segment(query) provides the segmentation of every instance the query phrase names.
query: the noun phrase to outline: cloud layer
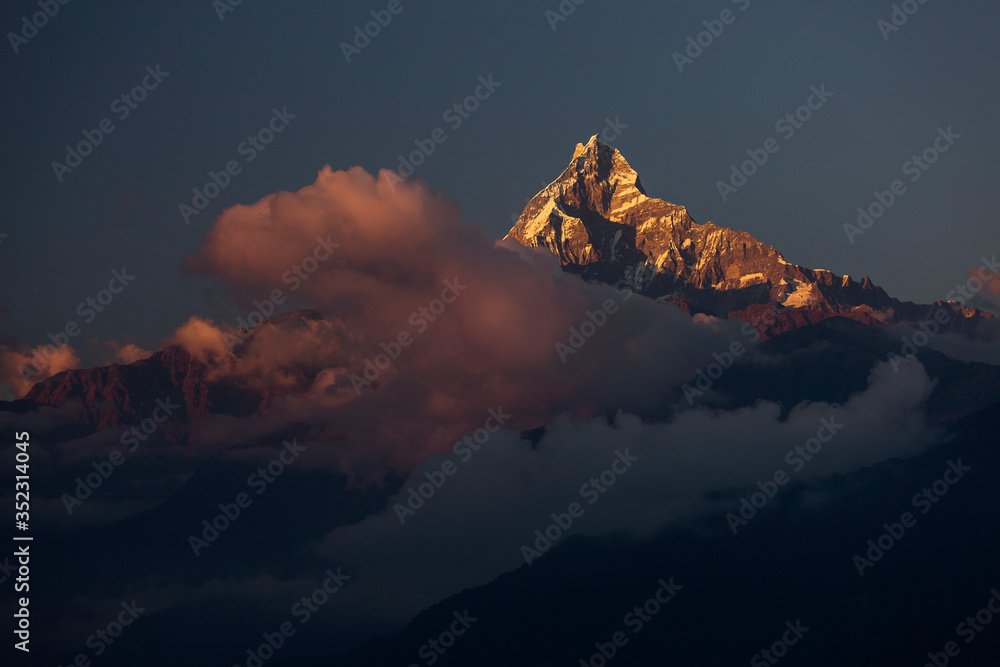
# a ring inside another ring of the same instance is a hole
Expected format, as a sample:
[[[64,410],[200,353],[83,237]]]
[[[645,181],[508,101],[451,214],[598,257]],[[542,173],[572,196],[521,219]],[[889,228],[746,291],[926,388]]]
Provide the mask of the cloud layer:
[[[535,448],[513,434],[501,432],[465,462],[456,454],[432,458],[416,469],[382,514],[332,532],[323,542],[323,557],[360,573],[350,608],[402,618],[441,597],[484,582],[525,562],[519,547],[535,543],[534,531],[552,523],[551,513],[565,513],[570,502],[580,502],[585,512],[568,534],[604,535],[612,532],[641,539],[666,526],[702,518],[720,536],[731,532],[725,514],[739,511],[740,498],[757,491],[756,483],[769,481],[781,469],[795,482],[808,482],[836,473],[845,474],[886,459],[920,454],[938,435],[924,420],[921,410],[934,385],[918,362],[905,367],[897,374],[884,362],[872,369],[868,388],[842,405],[811,403],[798,406],[783,420],[779,405],[762,402],[753,407],[727,412],[700,408],[684,412],[670,423],[649,423],[627,413],[619,413],[613,425],[602,419],[582,421],[560,418],[553,423]],[[398,505],[407,506],[410,488],[418,488],[450,458],[459,469],[416,513],[400,512]],[[617,452],[626,450],[638,460],[604,492],[581,494],[581,488],[610,468]],[[828,441],[814,454],[796,452],[825,425],[833,423],[836,433],[821,433]],[[405,586],[415,593],[406,610],[393,592]],[[772,503],[783,504],[782,490]]]
[[[11,400],[24,396],[35,384],[64,370],[79,368],[80,360],[74,349],[67,345],[56,347],[52,345],[43,344],[32,348],[0,345],[0,400]]]
[[[726,323],[695,321],[679,310],[606,286],[589,284],[563,272],[551,255],[493,243],[482,229],[462,221],[457,208],[419,182],[397,183],[385,170],[377,179],[358,167],[345,172],[324,168],[315,183],[296,192],[277,192],[252,205],[230,208],[217,219],[202,248],[185,262],[189,269],[223,280],[237,299],[251,307],[280,288],[284,296],[319,310],[325,324],[296,329],[292,340],[272,325],[257,326],[251,339],[234,354],[227,347],[225,329],[205,320],[192,320],[177,332],[176,340],[220,374],[250,384],[273,378],[290,389],[271,403],[266,414],[243,424],[259,433],[276,432],[293,423],[316,424],[312,438],[338,443],[337,464],[358,476],[405,471],[448,446],[462,434],[479,427],[486,409],[503,405],[524,429],[540,426],[564,411],[585,418],[623,409],[642,414],[663,409],[669,388],[693,376],[698,365],[737,336]],[[205,432],[220,439],[239,425],[220,420]]]

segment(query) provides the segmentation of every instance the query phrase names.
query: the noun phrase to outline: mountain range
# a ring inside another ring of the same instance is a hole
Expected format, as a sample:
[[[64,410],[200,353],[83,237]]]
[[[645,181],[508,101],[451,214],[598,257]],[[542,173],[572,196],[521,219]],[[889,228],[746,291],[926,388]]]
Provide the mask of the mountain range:
[[[626,287],[648,298],[673,305],[691,313],[751,321],[765,339],[833,318],[846,318],[879,330],[895,325],[917,326],[948,314],[942,330],[972,334],[996,319],[991,313],[955,302],[913,303],[894,299],[865,276],[860,281],[822,269],[810,269],[787,262],[779,251],[743,232],[693,220],[684,207],[648,196],[638,176],[619,151],[595,135],[585,144],[577,144],[572,160],[559,177],[532,198],[504,240],[554,253],[565,271],[591,281]],[[156,398],[169,395],[182,400],[181,417],[168,426],[176,438],[186,440],[199,420],[211,414],[246,415],[266,406],[273,392],[254,390],[208,379],[204,365],[175,344],[131,364],[65,371],[34,385],[25,396],[7,409],[25,410],[32,405],[60,406],[73,399],[82,403],[73,420],[87,428],[119,427],[137,421],[153,409]],[[317,311],[305,310],[269,318],[257,326],[296,327],[323,317]],[[982,366],[989,379],[986,396],[1000,396],[994,389],[991,367]]]
[[[621,281],[645,296],[681,306],[690,313],[704,313],[720,317],[759,318],[766,315],[773,321],[768,333],[780,333],[836,315],[874,325],[913,324],[930,318],[941,308],[952,318],[950,329],[970,331],[992,314],[951,301],[922,305],[895,300],[865,276],[860,281],[822,269],[811,269],[788,263],[779,251],[758,241],[748,233],[693,220],[684,207],[648,196],[637,174],[620,153],[595,134],[586,144],[577,144],[572,160],[560,176],[533,198],[506,237],[532,248],[546,248],[558,257],[565,270],[593,280],[615,284]]]
[[[684,587],[658,623],[615,659],[617,665],[661,664],[664,656],[697,664],[725,664],[752,655],[747,649],[799,615],[814,629],[803,642],[797,665],[896,665],[924,659],[915,646],[966,608],[961,591],[980,585],[969,568],[942,569],[952,556],[949,541],[964,539],[964,555],[979,573],[997,574],[995,530],[972,539],[944,508],[908,535],[906,548],[920,585],[888,565],[862,580],[850,565],[850,556],[886,520],[900,516],[900,504],[956,457],[972,457],[976,471],[998,464],[992,446],[1000,404],[1000,367],[922,345],[902,351],[900,336],[933,321],[957,341],[982,341],[996,335],[994,315],[954,302],[915,304],[893,298],[870,281],[799,266],[745,232],[694,221],[684,207],[651,197],[621,153],[596,136],[578,146],[562,174],[531,200],[495,252],[553,254],[569,280],[626,288],[686,320],[751,322],[759,338],[704,389],[701,371],[671,389],[670,398],[638,415],[644,425],[665,425],[706,415],[744,415],[764,410],[780,426],[811,405],[843,407],[875,386],[875,369],[916,360],[902,384],[927,384],[912,414],[888,426],[902,433],[926,428],[935,443],[925,453],[819,479],[796,481],[745,535],[731,536],[724,523],[692,520],[641,538],[571,536],[540,559],[445,597],[388,630],[364,613],[337,617],[368,641],[353,641],[347,628],[337,639],[350,647],[348,652],[317,649],[313,659],[274,659],[286,667],[410,665],[426,642],[466,609],[483,619],[437,665],[593,665],[626,610],[653,594],[660,579],[675,576]],[[261,620],[232,579],[243,577],[264,588],[331,567],[311,550],[327,535],[341,535],[387,513],[407,487],[406,472],[367,486],[322,466],[282,472],[295,483],[275,484],[204,555],[193,557],[185,537],[206,511],[244,491],[255,466],[243,454],[282,397],[307,394],[320,384],[337,409],[360,397],[321,382],[327,370],[359,367],[346,349],[282,377],[236,383],[178,342],[133,363],[64,371],[35,384],[22,399],[0,404],[0,419],[29,425],[55,448],[104,452],[167,402],[173,411],[143,443],[151,458],[119,474],[151,479],[149,497],[168,489],[167,499],[150,506],[128,504],[123,519],[111,514],[95,526],[52,526],[39,565],[49,571],[52,590],[98,595],[142,585],[169,601],[182,583],[235,592],[232,600],[160,605],[156,625],[138,625],[101,664],[233,664],[233,648],[260,643],[260,631],[278,626],[286,609],[265,603]],[[324,331],[347,340],[364,338],[318,310],[302,309],[267,318],[237,338]],[[81,453],[69,469],[40,469],[36,482],[64,521],[60,496],[103,464]],[[973,477],[947,499],[963,517],[1000,510],[990,476]],[[267,441],[314,436],[305,417],[295,413],[267,434]],[[546,437],[566,425],[546,424],[518,433],[527,454],[552,446]],[[736,506],[748,487],[711,488],[700,500]],[[596,421],[623,438],[637,428],[613,410]],[[156,657],[144,649],[160,635],[192,638],[168,643]],[[41,598],[39,615],[63,608],[61,593]],[[134,500],[131,476],[107,496]],[[192,637],[224,619],[228,634]],[[233,347],[234,358],[251,362],[250,344]],[[974,650],[991,651],[998,639],[983,639]],[[691,387],[701,387],[697,406],[686,400]],[[428,470],[413,484],[446,477]],[[906,662],[893,649],[899,642],[907,644]],[[450,403],[439,396],[434,407],[447,413]],[[852,637],[871,648],[861,658]],[[378,382],[363,397],[378,397]]]

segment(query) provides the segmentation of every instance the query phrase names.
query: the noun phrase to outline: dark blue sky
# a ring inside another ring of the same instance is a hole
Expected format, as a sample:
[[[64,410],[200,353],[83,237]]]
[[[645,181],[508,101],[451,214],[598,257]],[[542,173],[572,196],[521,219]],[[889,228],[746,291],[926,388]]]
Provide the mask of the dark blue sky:
[[[119,339],[152,348],[193,313],[232,323],[243,312],[204,279],[184,275],[179,267],[223,208],[310,184],[321,167],[396,167],[399,155],[441,126],[449,135],[417,173],[460,205],[466,218],[501,238],[527,198],[562,172],[576,144],[601,130],[608,116],[629,126],[615,143],[641,175],[648,194],[687,206],[694,219],[742,229],[781,250],[790,262],[871,278],[898,298],[928,302],[945,296],[985,254],[1000,252],[996,221],[1000,193],[994,184],[1000,133],[997,123],[1000,6],[985,2],[958,4],[929,0],[886,42],[875,22],[891,17],[892,3],[855,0],[835,3],[750,0],[678,3],[588,0],[553,31],[544,13],[559,2],[485,3],[401,0],[402,12],[348,64],[339,47],[386,2],[244,2],[220,21],[210,0],[165,3],[69,2],[15,54],[8,37],[0,45],[0,80],[6,95],[0,181],[6,211],[0,224],[1,342],[35,346],[73,319],[84,326],[76,342],[87,365],[103,358],[81,340]],[[723,203],[715,183],[771,136],[782,146],[740,191]],[[898,177],[908,190],[868,232],[849,244],[843,227]],[[177,207],[232,159],[243,171],[187,226]],[[681,74],[670,56],[727,8],[736,20]],[[107,117],[116,128],[60,183],[50,165]],[[903,163],[932,144],[940,127],[950,127],[962,137],[914,184],[902,173]],[[122,265],[137,279],[89,324],[76,313],[77,304],[101,290]],[[775,121],[805,102],[813,85],[825,85],[834,95],[787,141],[775,128]],[[458,129],[450,129],[441,113],[476,90],[477,77],[491,75],[502,84]],[[276,106],[296,117],[250,164],[237,146],[268,123]],[[110,106],[157,65],[170,74],[123,120]],[[15,0],[0,10],[2,32],[20,31],[22,17],[40,11],[36,2]]]

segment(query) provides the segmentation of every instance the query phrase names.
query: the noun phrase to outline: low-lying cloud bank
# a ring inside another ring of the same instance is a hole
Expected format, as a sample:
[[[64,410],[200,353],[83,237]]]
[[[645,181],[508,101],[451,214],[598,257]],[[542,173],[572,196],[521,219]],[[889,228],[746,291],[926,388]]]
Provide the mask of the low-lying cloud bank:
[[[358,573],[355,589],[344,591],[346,607],[398,622],[444,596],[485,582],[534,558],[524,547],[543,553],[536,529],[547,535],[554,546],[570,534],[646,537],[667,526],[703,519],[721,535],[731,534],[726,514],[739,512],[740,500],[783,471],[794,482],[809,482],[835,473],[848,473],[890,458],[917,455],[942,434],[925,424],[921,410],[934,385],[918,361],[895,373],[887,363],[874,367],[867,388],[842,405],[815,403],[798,405],[783,421],[778,405],[762,401],[753,407],[724,412],[702,408],[686,411],[669,423],[647,423],[633,415],[619,412],[612,426],[605,419],[573,420],[565,416],[554,421],[536,447],[509,432],[499,431],[471,455],[463,445],[448,456],[431,458],[414,471],[380,516],[329,533],[319,550],[325,559]],[[583,511],[568,530],[555,530],[553,513],[565,516],[575,501]],[[430,493],[447,465],[449,460],[456,470]],[[782,504],[783,486],[769,503]],[[737,530],[753,531],[752,521]],[[400,590],[409,592],[401,601]]]

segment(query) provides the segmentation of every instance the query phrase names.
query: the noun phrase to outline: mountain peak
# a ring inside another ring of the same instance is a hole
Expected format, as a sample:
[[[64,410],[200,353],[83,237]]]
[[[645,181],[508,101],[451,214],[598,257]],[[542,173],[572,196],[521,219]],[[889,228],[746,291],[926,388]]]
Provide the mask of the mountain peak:
[[[586,144],[577,144],[570,162],[560,176],[531,200],[506,237],[532,248],[546,248],[557,256],[564,269],[610,285],[623,281],[633,289],[653,298],[686,303],[690,312],[703,312],[723,316],[762,308],[816,318],[839,314],[873,322],[910,320],[924,312],[913,304],[903,304],[891,298],[866,276],[860,284],[822,269],[809,269],[786,262],[780,252],[742,231],[694,221],[684,207],[647,196],[635,171],[619,151],[594,134]]]
[[[586,144],[578,143],[573,156],[573,161],[585,153],[596,156],[606,152],[618,152],[608,144],[597,134],[594,134]]]
[[[562,175],[547,188],[559,184],[570,186],[577,182],[583,189],[608,189],[601,187],[606,185],[616,190],[622,187],[636,189],[640,195],[646,196],[639,179],[638,175],[619,151],[608,144],[595,133],[586,144],[577,144],[571,161]]]
[[[577,144],[570,162],[559,177],[540,192],[528,203],[521,216],[505,238],[514,239],[529,247],[544,247],[556,254],[565,266],[587,266],[610,262],[619,266],[637,266],[656,262],[636,247],[636,224],[655,221],[657,228],[675,230],[684,236],[694,224],[683,207],[648,197],[638,175],[621,153],[597,135],[593,135],[586,144]]]
[[[630,210],[648,199],[637,174],[617,149],[610,146],[598,135],[593,135],[586,144],[577,144],[572,159],[559,177],[540,192],[530,201],[517,222],[505,238],[513,238],[530,247],[544,246],[554,250],[559,244],[553,235],[557,228],[560,239],[589,234],[590,225],[601,226],[611,221],[621,222],[618,213]],[[580,248],[587,257],[581,256],[575,259],[598,259],[585,248]],[[567,255],[558,253],[561,259],[574,260],[575,251]],[[545,241],[544,236],[552,237]]]

